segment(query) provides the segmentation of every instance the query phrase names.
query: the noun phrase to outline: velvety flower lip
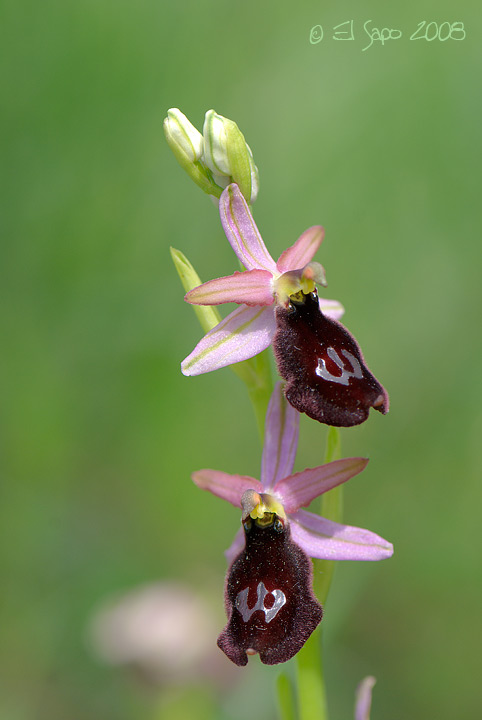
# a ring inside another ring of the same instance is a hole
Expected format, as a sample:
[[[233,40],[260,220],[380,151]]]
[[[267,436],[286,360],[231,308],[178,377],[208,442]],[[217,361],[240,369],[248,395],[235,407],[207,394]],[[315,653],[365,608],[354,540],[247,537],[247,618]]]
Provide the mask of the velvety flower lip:
[[[232,662],[239,666],[247,665],[248,655],[259,653],[261,662],[271,665],[286,662],[298,652],[322,619],[323,611],[313,592],[312,583],[312,566],[306,554],[291,538],[290,527],[276,512],[277,503],[248,490],[243,501],[243,524],[245,536],[245,547],[231,565],[226,581],[225,604],[228,622],[218,639],[218,645]]]
[[[278,303],[286,306],[290,295],[301,290],[307,292],[314,289],[315,283],[324,284],[324,272],[322,266],[312,260],[323,239],[324,231],[320,225],[308,228],[291,247],[284,251],[277,262],[273,260],[263,241],[246,202],[237,185],[233,183],[223,191],[219,204],[221,221],[229,242],[246,271],[209,281],[188,292],[185,299],[192,304],[211,305],[234,302],[240,305],[205,336],[180,366],[184,375],[199,375],[253,357],[271,344],[276,329],[275,308]],[[319,299],[320,310],[329,317],[336,320],[342,316],[344,309],[338,301]]]
[[[292,474],[297,446],[299,419],[299,413],[286,402],[281,383],[277,383],[268,407],[260,481],[249,476],[228,474],[220,471],[205,469],[193,473],[192,478],[196,485],[229,502],[234,506],[241,507],[241,497],[248,490],[269,494],[282,505],[291,529],[291,539],[309,556],[322,559],[375,561],[390,557],[393,553],[393,546],[381,537],[367,530],[333,522],[303,509],[314,499],[358,474],[366,467],[368,460],[364,458],[347,458]],[[244,534],[241,528],[226,554],[230,563],[244,548]]]
[[[277,327],[273,340],[273,350],[281,377],[286,380],[285,393],[288,402],[299,411],[320,422],[334,426],[353,426],[363,422],[368,418],[371,407],[385,415],[389,408],[389,400],[387,392],[367,367],[360,348],[354,337],[341,324],[321,314],[315,293],[300,293],[291,302],[288,308],[277,306],[275,313]]]

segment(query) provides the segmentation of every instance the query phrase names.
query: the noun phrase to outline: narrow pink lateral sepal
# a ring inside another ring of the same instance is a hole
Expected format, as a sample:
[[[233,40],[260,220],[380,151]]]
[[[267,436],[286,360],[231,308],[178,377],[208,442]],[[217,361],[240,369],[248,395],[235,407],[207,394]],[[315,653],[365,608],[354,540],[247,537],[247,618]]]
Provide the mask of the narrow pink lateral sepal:
[[[361,681],[357,688],[356,693],[355,716],[355,720],[370,720],[370,714],[372,698],[372,690],[377,680],[372,676],[368,676]]]
[[[275,321],[273,307],[252,308],[242,305],[226,317],[201,340],[189,356],[182,362],[181,367],[183,374],[188,376],[206,373],[255,356],[270,345],[275,331]]]
[[[209,469],[204,469],[194,472],[191,477],[194,483],[200,488],[208,491],[237,507],[241,507],[240,503],[243,493],[247,490],[253,489],[259,492],[263,491],[261,483],[257,480],[248,476],[233,475],[220,471]]]
[[[376,534],[364,529],[340,524],[326,519],[305,510],[299,510],[290,516],[291,523],[292,539],[310,556],[315,558],[335,560],[376,561],[390,557],[393,553],[393,546],[388,542]]]
[[[328,317],[334,320],[338,320],[344,315],[345,309],[342,304],[335,300],[331,300],[323,298],[319,298],[319,304],[321,312]]]
[[[277,263],[277,270],[282,273],[288,271],[304,268],[313,258],[320,246],[324,236],[324,228],[321,226],[314,226],[307,229],[292,246],[283,252]]]
[[[284,384],[278,381],[272,394],[266,415],[264,444],[261,471],[261,481],[266,491],[272,488],[277,481],[291,474],[294,464],[298,441],[299,427],[299,414],[292,406],[288,404],[282,390]]]
[[[240,261],[248,270],[257,269],[264,269],[276,274],[276,266],[263,241],[244,197],[236,184],[231,184],[223,192],[220,198],[219,207],[221,222],[227,238]]]
[[[363,458],[345,458],[317,467],[305,470],[280,480],[274,487],[275,494],[281,499],[286,512],[293,513],[301,507],[309,505],[315,498],[345,482],[360,472],[366,467],[368,460]]]
[[[211,280],[193,289],[186,294],[184,299],[191,304],[202,305],[215,305],[230,302],[252,306],[266,306],[275,302],[271,285],[272,277],[271,273],[265,270],[250,270],[245,272],[236,272],[232,275]]]

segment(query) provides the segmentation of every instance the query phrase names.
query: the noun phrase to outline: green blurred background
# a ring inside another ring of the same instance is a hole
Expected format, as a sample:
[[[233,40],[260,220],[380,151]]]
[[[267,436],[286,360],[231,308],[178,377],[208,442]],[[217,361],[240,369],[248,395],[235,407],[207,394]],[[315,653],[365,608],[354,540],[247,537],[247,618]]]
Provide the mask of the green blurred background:
[[[92,618],[102,601],[152,582],[175,579],[201,594],[213,613],[216,630],[223,628],[223,554],[239,521],[239,512],[193,487],[189,473],[204,466],[258,476],[261,452],[251,409],[242,385],[228,369],[200,378],[183,378],[178,367],[202,334],[170,262],[169,245],[182,249],[205,280],[237,269],[213,205],[178,167],[163,138],[162,121],[169,107],[180,107],[199,129],[209,107],[237,121],[253,150],[261,176],[261,192],[253,212],[266,242],[275,258],[309,225],[323,223],[327,234],[318,258],[327,269],[328,294],[346,305],[345,325],[358,337],[371,368],[391,393],[391,414],[342,432],[343,453],[369,455],[370,467],[345,489],[345,518],[348,523],[370,528],[395,543],[394,559],[378,564],[339,564],[323,627],[331,720],[351,718],[355,685],[368,673],[377,676],[372,718],[480,718],[480,471],[481,402],[480,363],[480,13],[475,3],[316,2],[185,2],[89,0],[37,2],[4,0],[0,10],[2,34],[1,342],[0,635],[0,720],[102,720],[275,717],[274,683],[280,668],[263,668],[256,659],[224,683],[197,678],[150,682],[129,670],[103,663],[89,641]],[[326,429],[303,417],[297,469],[322,462]],[[409,41],[422,19],[466,23],[464,41]],[[362,23],[371,18],[372,26],[402,28],[403,39],[368,49]],[[333,26],[354,19],[355,41],[333,41]],[[310,29],[321,23],[324,41],[310,45]]]

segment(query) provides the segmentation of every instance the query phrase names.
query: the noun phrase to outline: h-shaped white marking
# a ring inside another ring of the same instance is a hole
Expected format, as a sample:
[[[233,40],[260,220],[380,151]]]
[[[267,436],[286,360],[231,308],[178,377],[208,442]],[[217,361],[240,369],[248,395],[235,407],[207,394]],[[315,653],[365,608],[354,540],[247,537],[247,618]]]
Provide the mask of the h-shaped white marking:
[[[270,592],[274,597],[274,603],[272,607],[266,608],[264,604],[265,597],[270,593],[266,588],[262,580],[257,587],[257,603],[251,608],[248,607],[247,602],[249,591],[248,587],[238,593],[235,602],[235,606],[242,616],[244,622],[248,622],[255,611],[260,610],[264,612],[266,624],[275,618],[279,611],[286,603],[286,597],[282,590],[276,589]]]
[[[363,374],[360,363],[354,355],[348,351],[344,349],[341,350],[342,353],[352,366],[352,370],[346,370],[343,362],[338,353],[332,346],[327,349],[327,355],[342,371],[342,375],[338,376],[332,375],[327,368],[325,360],[319,357],[318,366],[315,370],[316,374],[323,379],[333,382],[336,382],[344,385],[348,385],[350,377],[354,377],[360,380],[363,376]]]

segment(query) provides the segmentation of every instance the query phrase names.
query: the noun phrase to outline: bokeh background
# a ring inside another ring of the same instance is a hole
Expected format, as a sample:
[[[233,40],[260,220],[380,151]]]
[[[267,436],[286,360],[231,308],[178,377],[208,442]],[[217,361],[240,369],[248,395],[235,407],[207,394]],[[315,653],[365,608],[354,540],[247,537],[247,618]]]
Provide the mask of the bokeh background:
[[[253,212],[266,242],[275,258],[309,225],[323,223],[327,234],[318,258],[327,269],[328,294],[346,305],[345,324],[359,339],[370,367],[390,391],[391,413],[342,432],[343,453],[370,456],[370,467],[345,489],[345,518],[348,523],[368,527],[395,543],[394,559],[378,564],[340,563],[326,608],[324,635],[329,707],[333,719],[351,718],[355,686],[366,674],[376,675],[372,718],[448,719],[480,717],[480,439],[481,435],[480,330],[480,15],[476,3],[418,2],[254,2],[130,0],[4,1],[1,8],[2,50],[1,296],[0,718],[7,720],[102,720],[276,717],[274,686],[280,668],[265,668],[254,658],[246,670],[231,670],[213,644],[223,624],[224,552],[239,521],[238,512],[194,488],[189,473],[204,466],[258,476],[261,451],[251,408],[240,381],[227,369],[205,377],[184,379],[178,367],[202,334],[170,262],[169,245],[182,249],[205,280],[237,269],[214,206],[178,167],[163,138],[162,121],[169,107],[180,107],[199,128],[209,107],[237,121],[252,148],[261,174],[261,191]],[[214,656],[177,668],[175,649],[167,663],[114,664],[99,639],[99,607],[151,583],[180,583],[204,614],[183,640],[184,620],[164,609],[181,657],[209,625]],[[297,469],[322,462],[326,429],[303,417]],[[421,20],[465,23],[466,40],[409,41],[410,36]],[[371,19],[371,27],[402,28],[403,38],[362,51],[369,41],[362,24]],[[354,41],[334,41],[333,26],[354,19]],[[310,29],[321,23],[324,41],[310,45]]]

